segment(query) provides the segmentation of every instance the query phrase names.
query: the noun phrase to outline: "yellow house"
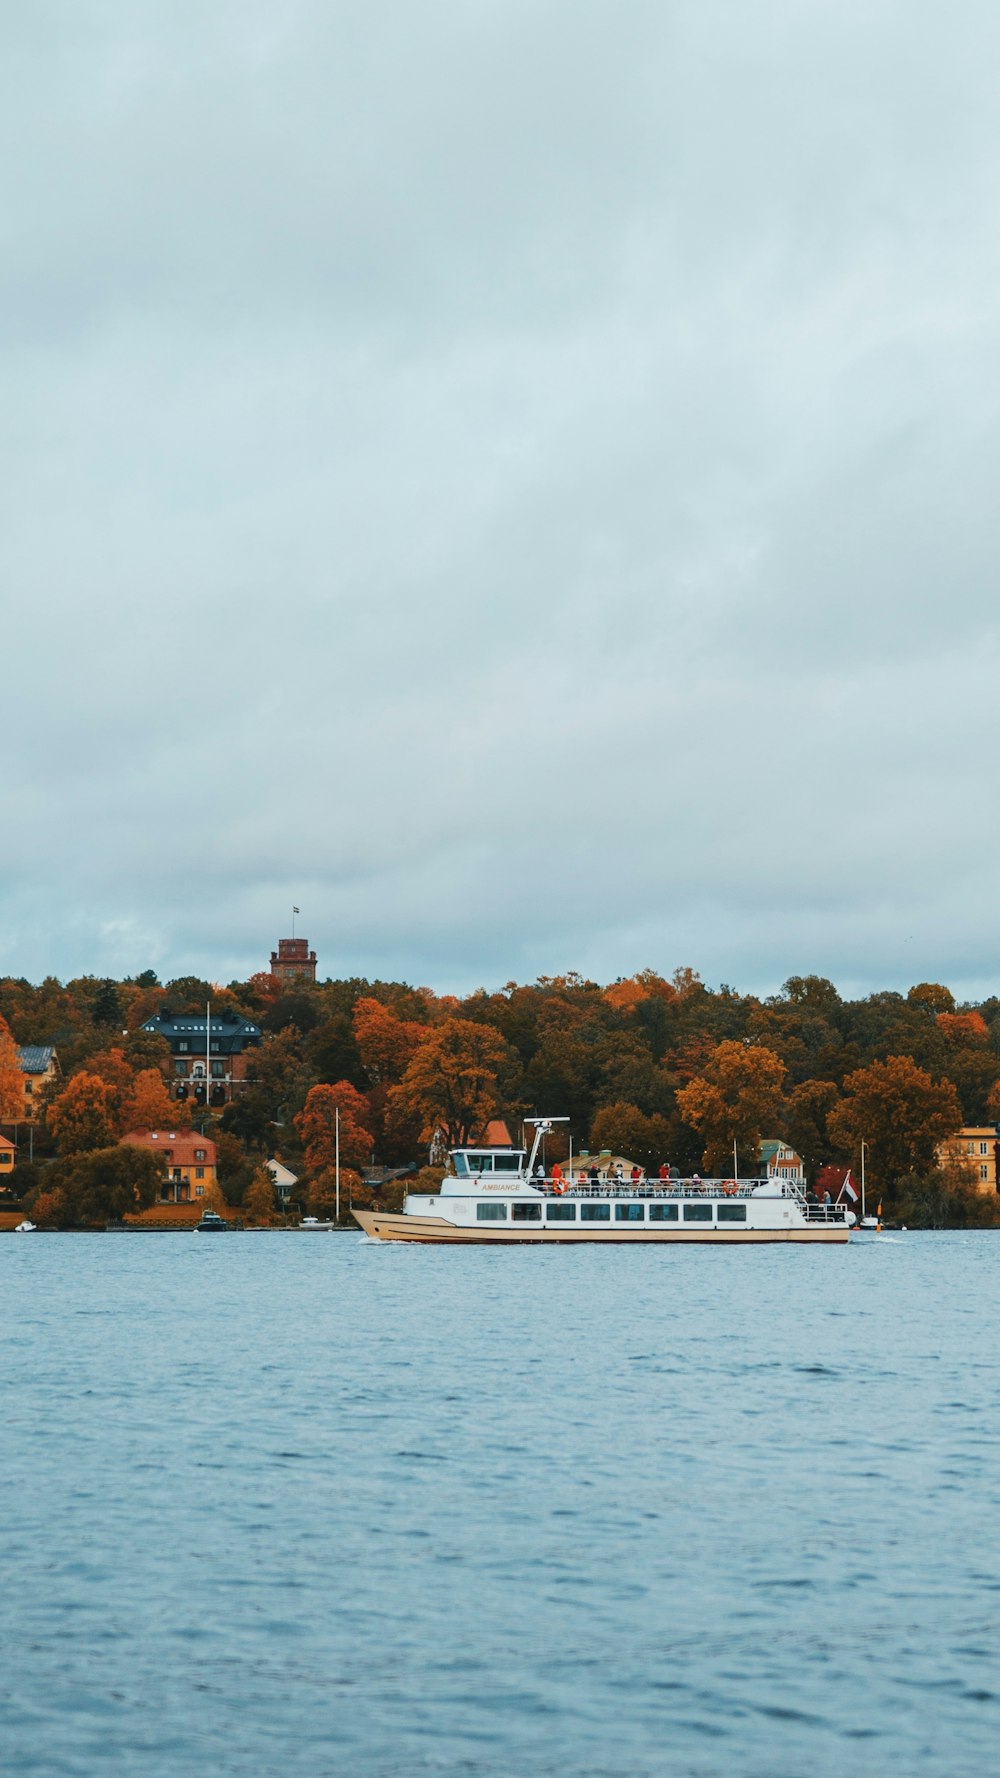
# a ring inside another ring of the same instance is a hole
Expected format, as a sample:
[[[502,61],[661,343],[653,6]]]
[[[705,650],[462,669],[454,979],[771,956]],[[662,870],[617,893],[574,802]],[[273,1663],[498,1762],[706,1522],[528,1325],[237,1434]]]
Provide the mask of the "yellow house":
[[[204,1197],[207,1186],[216,1184],[217,1179],[215,1142],[190,1128],[182,1131],[164,1132],[145,1129],[130,1132],[122,1138],[123,1142],[144,1148],[162,1157],[165,1164],[165,1176],[159,1192],[160,1202],[187,1202]]]
[[[980,1192],[996,1193],[998,1189],[998,1131],[995,1125],[963,1127],[956,1135],[940,1145],[937,1152],[940,1164],[960,1165]]]
[[[40,1117],[42,1091],[49,1082],[58,1077],[59,1067],[55,1049],[50,1046],[31,1045],[18,1047],[18,1063],[22,1078],[23,1109],[20,1121],[34,1124]]]
[[[13,1170],[16,1151],[14,1143],[0,1134],[0,1189],[4,1188],[9,1182]]]

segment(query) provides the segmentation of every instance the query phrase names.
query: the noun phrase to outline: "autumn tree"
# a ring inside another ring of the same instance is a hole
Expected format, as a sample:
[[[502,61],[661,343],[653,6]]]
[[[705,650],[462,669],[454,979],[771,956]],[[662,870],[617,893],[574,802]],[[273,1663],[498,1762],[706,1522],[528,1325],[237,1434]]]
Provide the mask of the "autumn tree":
[[[633,1104],[621,1101],[601,1108],[595,1115],[590,1130],[590,1145],[592,1152],[608,1151],[629,1158],[651,1173],[663,1162],[671,1159],[671,1125],[661,1114],[646,1115]]]
[[[126,1122],[126,1104],[134,1089],[134,1075],[122,1048],[113,1045],[107,1049],[94,1052],[88,1059],[87,1072],[100,1078],[108,1089],[108,1111],[116,1134],[122,1134],[128,1126]]]
[[[935,1080],[908,1056],[891,1056],[847,1075],[843,1100],[829,1113],[827,1121],[830,1133],[859,1165],[861,1141],[866,1143],[868,1169],[878,1189],[891,1190],[905,1175],[925,1173],[935,1164],[937,1146],[961,1127],[962,1115],[958,1093],[950,1080]]]
[[[97,1075],[83,1071],[74,1076],[54,1100],[49,1110],[48,1120],[61,1154],[68,1155],[109,1148],[117,1135],[112,1105],[114,1091]]]
[[[676,1094],[682,1118],[700,1134],[704,1143],[703,1165],[711,1174],[730,1169],[735,1143],[748,1161],[756,1158],[763,1134],[780,1123],[785,1065],[770,1049],[726,1039],[713,1050],[702,1072]]]
[[[266,1166],[261,1165],[254,1171],[252,1179],[245,1192],[243,1207],[252,1221],[260,1226],[269,1226],[273,1220],[275,1208],[274,1183],[270,1172]]]
[[[307,1194],[306,1205],[309,1214],[325,1218],[335,1217],[337,1209],[337,1183],[334,1169],[326,1168],[311,1181]],[[371,1193],[364,1190],[360,1174],[351,1168],[342,1167],[340,1171],[340,1188],[339,1205],[341,1222],[349,1215],[349,1206],[353,1203],[366,1204],[371,1201]]]
[[[303,1109],[294,1120],[302,1141],[307,1168],[314,1173],[334,1165],[337,1148],[337,1115],[339,1111],[339,1152],[342,1165],[354,1168],[363,1168],[370,1159],[373,1143],[367,1120],[368,1107],[364,1096],[346,1080],[333,1085],[321,1084],[312,1088],[308,1094]]]
[[[415,1021],[402,1019],[380,1001],[366,997],[358,1000],[353,1011],[353,1026],[356,1042],[367,1077],[374,1086],[389,1086],[400,1082],[421,1041],[427,1036],[427,1027]]]
[[[807,1180],[812,1183],[819,1168],[830,1158],[831,1140],[828,1128],[828,1117],[839,1098],[839,1089],[833,1081],[808,1080],[793,1088],[788,1096],[783,1125],[784,1136],[803,1161]]]
[[[450,1017],[427,1032],[392,1096],[420,1117],[425,1138],[439,1125],[449,1146],[458,1146],[474,1139],[501,1105],[500,1075],[505,1071],[510,1079],[513,1060],[508,1046],[499,1031],[472,1021]]]
[[[22,1120],[24,1113],[24,1079],[19,1064],[17,1047],[5,1021],[0,1017],[0,1124],[16,1123]]]
[[[143,1128],[158,1130],[173,1126],[178,1112],[171,1099],[162,1075],[156,1068],[142,1070],[135,1076],[131,1091],[125,1100],[122,1112],[122,1132]]]
[[[67,1154],[51,1168],[45,1186],[60,1194],[67,1218],[78,1226],[99,1225],[152,1206],[163,1177],[163,1158],[135,1145],[117,1144]]]

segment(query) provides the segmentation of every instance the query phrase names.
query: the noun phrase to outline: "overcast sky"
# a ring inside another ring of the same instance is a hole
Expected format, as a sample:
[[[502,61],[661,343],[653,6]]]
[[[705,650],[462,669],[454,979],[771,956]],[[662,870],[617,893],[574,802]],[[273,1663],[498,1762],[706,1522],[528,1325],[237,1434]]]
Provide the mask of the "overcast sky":
[[[577,969],[606,981],[648,965],[768,993],[794,972],[829,974],[846,993],[944,979],[962,995],[1000,990],[996,943],[1000,326],[1000,9],[985,0],[348,0],[39,0],[5,9],[0,60],[3,252],[0,261],[0,595],[3,607],[0,971],[21,975],[194,971],[224,981],[264,965],[296,902],[323,975],[392,976],[455,990]]]

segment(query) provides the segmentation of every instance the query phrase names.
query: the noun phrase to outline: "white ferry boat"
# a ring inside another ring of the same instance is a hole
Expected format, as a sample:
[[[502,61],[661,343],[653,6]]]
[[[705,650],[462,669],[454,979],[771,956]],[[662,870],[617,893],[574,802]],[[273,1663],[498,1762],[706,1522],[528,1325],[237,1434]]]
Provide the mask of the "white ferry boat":
[[[621,1179],[604,1177],[588,1160],[545,1175],[537,1159],[542,1136],[560,1119],[536,1120],[532,1149],[461,1147],[451,1151],[453,1169],[435,1194],[408,1193],[402,1213],[354,1209],[353,1214],[367,1235],[374,1240],[458,1243],[647,1242],[730,1244],[777,1242],[844,1245],[856,1220],[851,1210],[808,1202],[804,1188],[776,1178],[732,1179]]]

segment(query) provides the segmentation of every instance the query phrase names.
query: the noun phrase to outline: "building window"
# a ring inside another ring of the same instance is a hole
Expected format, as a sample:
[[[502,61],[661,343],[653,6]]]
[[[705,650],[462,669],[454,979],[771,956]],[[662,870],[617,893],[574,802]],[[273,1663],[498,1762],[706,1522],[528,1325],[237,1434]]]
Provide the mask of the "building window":
[[[29,1096],[33,1094],[33,1081],[30,1079],[26,1079],[24,1083],[24,1093]]]
[[[486,1202],[477,1204],[477,1220],[481,1222],[494,1221],[507,1221],[507,1203]]]
[[[189,1044],[187,1040],[180,1040],[178,1043],[178,1052],[188,1052],[189,1048]]]
[[[988,1147],[986,1141],[980,1141],[979,1146],[979,1154],[984,1157],[988,1152]]]
[[[211,1073],[213,1078],[219,1079],[223,1077],[224,1073],[224,1065],[222,1061],[217,1061],[213,1060],[211,1063]]]
[[[195,1150],[195,1158],[196,1162],[204,1162],[206,1158],[206,1151],[200,1148]]]
[[[195,1168],[195,1179],[204,1179],[205,1168],[200,1166]]]
[[[210,1046],[211,1053],[218,1053],[220,1049],[220,1045],[218,1041],[211,1041]]]
[[[175,1072],[177,1076],[185,1076],[187,1071],[188,1064],[184,1061],[177,1060],[174,1065],[175,1067]]]
[[[195,1185],[195,1197],[201,1197],[204,1195],[204,1185]]]
[[[966,1143],[967,1154],[971,1156],[974,1152],[974,1144],[971,1140]]]
[[[980,1164],[979,1173],[981,1182],[988,1182],[988,1164]]]

